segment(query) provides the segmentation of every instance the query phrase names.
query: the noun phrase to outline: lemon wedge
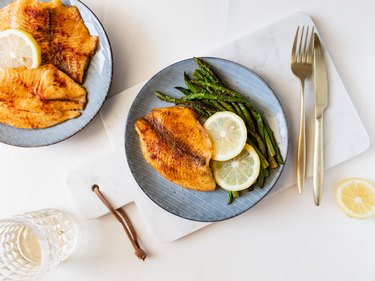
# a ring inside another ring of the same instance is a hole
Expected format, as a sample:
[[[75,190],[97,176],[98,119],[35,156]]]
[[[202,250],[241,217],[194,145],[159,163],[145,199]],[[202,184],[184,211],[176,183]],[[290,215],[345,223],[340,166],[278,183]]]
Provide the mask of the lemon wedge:
[[[38,44],[31,34],[21,30],[17,29],[8,29],[0,32],[0,68],[17,68],[23,66],[29,68],[34,68],[38,67],[41,63],[41,52],[40,48]]]
[[[362,219],[371,217],[375,215],[375,186],[370,182],[363,179],[357,178],[350,178],[343,181],[338,185],[336,195],[337,201],[339,205],[344,211],[350,217]]]
[[[247,137],[247,131],[246,126],[242,118],[235,114],[231,112],[227,111],[218,112],[209,117],[206,121],[204,125],[210,136],[213,143],[213,154],[212,159],[219,161],[225,161],[230,159],[238,155],[243,149],[246,143]]]
[[[231,191],[238,191],[243,190],[251,186],[256,180],[259,174],[260,168],[260,162],[259,157],[253,147],[248,144],[245,144],[244,148],[239,155],[227,161],[213,161],[212,165],[214,177],[217,184],[224,189]]]

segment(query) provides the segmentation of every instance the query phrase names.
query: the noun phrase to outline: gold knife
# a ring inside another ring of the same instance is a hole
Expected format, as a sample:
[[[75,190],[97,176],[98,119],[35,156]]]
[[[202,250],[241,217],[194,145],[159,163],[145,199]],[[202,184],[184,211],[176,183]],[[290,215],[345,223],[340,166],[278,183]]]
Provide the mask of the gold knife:
[[[314,90],[315,112],[314,142],[314,163],[313,180],[314,200],[316,205],[319,207],[321,200],[323,185],[324,155],[323,150],[323,113],[328,104],[328,83],[326,65],[324,59],[322,48],[319,38],[315,32],[314,35]]]

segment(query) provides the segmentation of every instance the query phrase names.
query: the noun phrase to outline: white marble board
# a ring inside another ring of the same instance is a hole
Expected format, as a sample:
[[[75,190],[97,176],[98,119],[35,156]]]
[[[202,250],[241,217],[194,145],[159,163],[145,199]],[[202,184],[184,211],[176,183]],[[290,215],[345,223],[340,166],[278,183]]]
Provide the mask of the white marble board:
[[[125,126],[127,115],[133,100],[144,84],[144,82],[118,94],[106,102],[101,112],[101,116],[106,132],[112,143],[112,147],[104,149],[98,148],[98,152],[93,152],[93,158],[79,167],[75,167],[67,176],[67,182],[74,200],[82,215],[88,218],[97,218],[109,212],[92,193],[91,186],[95,183],[100,185],[104,193],[116,207],[121,207],[133,202],[139,207],[149,229],[157,240],[166,242],[178,239],[209,224],[190,221],[178,217],[168,213],[152,202],[137,185],[130,172],[125,158],[124,137]],[[259,74],[273,89],[283,105],[288,122],[289,130],[289,154],[283,174],[271,194],[296,184],[295,165],[299,115],[299,82],[290,71],[290,54],[295,31],[298,25],[314,25],[311,19],[306,13],[296,13],[258,30],[245,35],[211,52],[199,54],[191,54],[191,56],[214,56],[232,60],[250,68]],[[329,105],[325,113],[324,141],[325,157],[325,170],[349,159],[366,150],[369,146],[369,138],[345,88],[329,55],[326,50],[325,54],[329,78]],[[311,84],[307,83],[306,95],[308,155],[307,177],[312,177],[312,149],[313,121],[312,114],[313,96]]]

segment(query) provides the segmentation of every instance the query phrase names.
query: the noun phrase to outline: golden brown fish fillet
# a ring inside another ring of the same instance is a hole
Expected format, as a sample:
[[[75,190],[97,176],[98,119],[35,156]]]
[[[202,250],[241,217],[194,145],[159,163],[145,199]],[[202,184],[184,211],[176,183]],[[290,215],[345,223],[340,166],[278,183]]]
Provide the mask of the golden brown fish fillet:
[[[97,46],[98,40],[97,36],[90,36],[89,32],[84,23],[77,8],[73,6],[71,7],[65,7],[60,0],[53,0],[49,2],[39,2],[35,0],[18,0],[1,9],[0,12],[0,31],[11,28],[21,29],[31,33],[41,47],[42,59],[42,64],[53,64],[72,78],[78,83],[82,84],[85,71],[94,53]]]
[[[21,128],[34,128],[45,128],[50,127],[70,119],[78,117],[80,114],[79,112],[74,110],[68,111],[55,112],[54,114],[50,114],[46,112],[31,112],[23,110],[17,110],[19,109],[5,107],[1,102],[0,105],[0,122],[16,127]]]
[[[209,136],[203,127],[199,122],[194,111],[189,108],[178,106],[153,109],[148,115],[138,120],[135,124],[135,128],[140,137],[141,148],[146,161],[157,171],[164,177],[180,186],[195,190],[206,191],[211,191],[215,189],[216,185],[211,171],[209,165],[213,150]]]
[[[48,64],[34,69],[17,68],[15,69],[0,69],[0,122],[19,128],[44,128],[52,126],[62,122],[66,120],[80,116],[80,111],[83,110],[86,104],[86,90],[81,86],[75,82],[67,75],[52,65]]]
[[[10,25],[11,21],[12,20],[10,20],[12,9],[13,11],[16,4],[15,2],[11,2],[11,3],[4,7],[0,9],[0,28],[1,32],[3,30],[10,29],[11,27]]]

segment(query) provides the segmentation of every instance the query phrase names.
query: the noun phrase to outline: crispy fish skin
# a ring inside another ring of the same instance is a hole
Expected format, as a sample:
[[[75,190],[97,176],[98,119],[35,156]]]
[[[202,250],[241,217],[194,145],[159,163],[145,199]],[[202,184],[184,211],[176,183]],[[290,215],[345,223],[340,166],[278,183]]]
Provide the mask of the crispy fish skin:
[[[141,150],[147,162],[165,178],[185,188],[202,191],[211,191],[215,189],[216,185],[209,164],[213,152],[213,148],[209,136],[201,124],[200,124],[194,111],[188,108],[180,106],[153,109],[148,115],[138,120],[135,124],[135,128],[140,138]]]
[[[65,7],[60,0],[53,0],[49,2],[39,2],[35,0],[19,0],[8,5],[0,10],[0,31],[11,28],[17,28],[31,33],[40,46],[42,55],[42,64],[53,64],[72,78],[78,83],[82,84],[85,71],[97,47],[98,41],[98,36],[90,36],[89,32],[85,25],[79,12],[76,7]]]
[[[19,68],[13,69],[0,69],[0,122],[9,125],[20,128],[44,128],[52,126],[72,118],[79,117],[87,102],[86,91],[83,87],[75,82],[67,75],[51,64],[47,64],[34,69]]]

